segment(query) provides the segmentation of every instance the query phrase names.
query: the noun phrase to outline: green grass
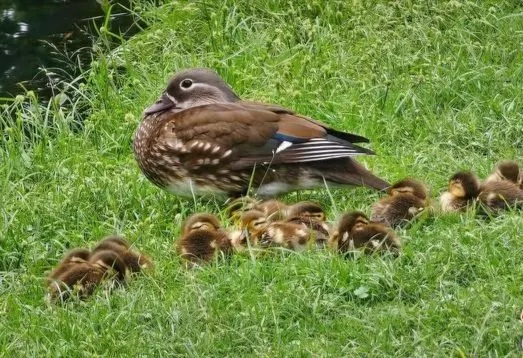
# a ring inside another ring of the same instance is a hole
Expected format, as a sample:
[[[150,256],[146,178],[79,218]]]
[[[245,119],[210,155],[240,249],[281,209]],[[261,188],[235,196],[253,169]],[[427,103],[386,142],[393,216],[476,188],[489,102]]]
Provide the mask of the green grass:
[[[256,0],[252,2],[221,1],[168,3],[155,7],[142,0],[135,10],[150,27],[113,51],[104,50],[112,35],[103,29],[95,45],[96,56],[82,86],[74,81],[64,85],[64,93],[45,106],[31,93],[0,109],[0,280],[0,356],[215,356],[486,357],[519,356],[518,345],[523,336],[519,315],[523,306],[523,216],[511,211],[491,220],[481,220],[472,214],[436,216],[399,232],[405,243],[404,252],[398,259],[366,257],[351,261],[327,252],[270,256],[253,259],[246,254],[187,273],[173,250],[183,218],[195,211],[208,210],[218,213],[223,203],[213,199],[185,200],[160,191],[142,177],[131,152],[132,137],[143,109],[160,95],[167,78],[179,68],[202,66],[215,68],[242,97],[281,104],[334,126],[369,137],[378,156],[360,159],[377,173],[393,182],[409,174],[430,184],[434,198],[443,190],[450,175],[460,169],[471,169],[485,177],[500,158],[521,160],[523,152],[523,4],[513,1],[450,1],[446,2],[384,1],[296,1]],[[51,308],[45,304],[44,276],[69,247],[93,245],[101,236],[120,232],[155,259],[157,270],[108,295],[102,289],[88,300]],[[368,210],[379,194],[360,188],[332,191],[333,203],[324,190],[288,195],[284,200],[311,199],[324,203],[333,220],[347,209]],[[83,123],[80,114],[89,115]]]

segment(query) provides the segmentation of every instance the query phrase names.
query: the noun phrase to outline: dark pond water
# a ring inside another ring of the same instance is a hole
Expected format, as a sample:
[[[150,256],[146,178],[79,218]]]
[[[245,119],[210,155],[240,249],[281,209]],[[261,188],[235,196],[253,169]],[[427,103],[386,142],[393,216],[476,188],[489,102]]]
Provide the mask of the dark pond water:
[[[74,76],[75,66],[70,65],[72,61],[79,61],[87,67],[90,61],[90,47],[92,43],[89,34],[93,34],[95,29],[102,25],[105,17],[100,4],[101,0],[0,0],[0,97],[7,97],[24,92],[22,86],[28,89],[37,90],[42,98],[51,95],[51,82],[56,79],[51,75],[42,73],[41,68],[48,68],[50,73],[59,73],[61,77]],[[111,31],[127,36],[136,32],[137,28],[132,26],[134,20],[123,8],[128,6],[129,1],[121,1],[112,8]]]

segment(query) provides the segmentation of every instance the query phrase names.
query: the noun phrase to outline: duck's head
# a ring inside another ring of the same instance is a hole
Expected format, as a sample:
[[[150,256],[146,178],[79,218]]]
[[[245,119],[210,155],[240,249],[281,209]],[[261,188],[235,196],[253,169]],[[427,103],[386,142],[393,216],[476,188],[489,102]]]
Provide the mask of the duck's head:
[[[145,116],[170,110],[181,110],[206,104],[229,102],[237,102],[239,98],[232,89],[217,73],[212,70],[204,68],[196,68],[183,70],[175,74],[169,81],[166,88],[160,98],[151,106],[144,111]]]

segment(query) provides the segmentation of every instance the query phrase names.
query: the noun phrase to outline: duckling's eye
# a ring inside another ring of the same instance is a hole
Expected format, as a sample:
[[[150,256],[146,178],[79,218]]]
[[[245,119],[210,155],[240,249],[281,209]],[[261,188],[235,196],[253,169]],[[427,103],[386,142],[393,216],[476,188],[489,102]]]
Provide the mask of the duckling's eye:
[[[256,221],[253,223],[254,227],[258,227],[265,224],[267,222],[264,220],[258,220],[260,221]]]
[[[187,89],[191,87],[193,83],[193,81],[189,79],[185,79],[180,83],[180,87],[184,89]]]
[[[211,226],[205,223],[196,223],[190,228],[193,230],[210,230],[211,228]]]

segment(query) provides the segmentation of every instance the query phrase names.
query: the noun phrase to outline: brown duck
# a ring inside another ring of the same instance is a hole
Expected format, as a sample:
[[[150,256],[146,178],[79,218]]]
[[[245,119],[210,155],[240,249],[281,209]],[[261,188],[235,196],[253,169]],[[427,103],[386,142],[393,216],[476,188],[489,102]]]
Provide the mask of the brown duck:
[[[259,196],[271,196],[295,190],[322,187],[326,183],[334,186],[347,185],[366,186],[380,190],[389,186],[387,182],[375,176],[352,158],[357,155],[375,153],[354,143],[368,143],[366,138],[331,128],[324,124],[279,106],[241,101],[231,88],[214,71],[204,68],[183,70],[172,78],[158,101],[144,111],[144,117],[136,132],[134,140],[134,153],[141,170],[149,180],[160,187],[183,196],[195,194],[225,194],[231,196],[238,196],[246,193],[251,185]]]

